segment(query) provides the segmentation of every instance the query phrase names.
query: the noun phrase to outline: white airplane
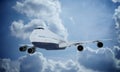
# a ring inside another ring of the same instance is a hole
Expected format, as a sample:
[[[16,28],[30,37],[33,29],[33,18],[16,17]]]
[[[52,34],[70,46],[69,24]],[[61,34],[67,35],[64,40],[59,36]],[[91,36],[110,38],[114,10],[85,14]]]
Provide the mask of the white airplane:
[[[40,26],[36,28],[32,31],[32,32],[30,36],[30,41],[32,44],[32,46],[26,45],[20,46],[19,50],[22,52],[26,51],[26,49],[28,53],[33,54],[36,50],[36,48],[42,48],[48,50],[61,50],[74,45],[75,46],[77,46],[78,51],[82,51],[84,48],[82,44],[88,43],[90,43],[88,42],[97,43],[97,45],[100,49],[101,48],[103,47],[103,43],[102,42],[98,40],[90,41],[86,41],[76,42],[72,42],[66,41],[62,38],[48,29],[49,28],[44,27],[40,27]],[[105,39],[108,40],[110,39]]]

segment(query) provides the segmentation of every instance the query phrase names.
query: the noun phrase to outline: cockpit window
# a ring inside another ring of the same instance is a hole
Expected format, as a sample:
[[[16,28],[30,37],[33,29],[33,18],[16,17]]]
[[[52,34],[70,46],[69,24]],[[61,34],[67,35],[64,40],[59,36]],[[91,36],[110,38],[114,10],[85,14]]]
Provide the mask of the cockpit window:
[[[34,28],[37,29],[45,29],[43,28]]]

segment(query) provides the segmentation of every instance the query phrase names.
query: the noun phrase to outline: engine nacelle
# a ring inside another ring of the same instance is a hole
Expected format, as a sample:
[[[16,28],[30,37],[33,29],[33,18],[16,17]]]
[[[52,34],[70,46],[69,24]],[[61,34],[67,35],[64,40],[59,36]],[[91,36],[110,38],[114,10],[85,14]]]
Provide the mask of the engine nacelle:
[[[102,42],[98,42],[97,45],[97,47],[101,48],[102,46],[103,48],[103,43]]]
[[[27,50],[27,46],[21,46],[19,49],[19,51],[23,52]]]
[[[84,47],[81,45],[80,45],[77,47],[78,51],[83,51]]]
[[[30,48],[28,49],[28,53],[32,54],[36,51],[35,47]]]

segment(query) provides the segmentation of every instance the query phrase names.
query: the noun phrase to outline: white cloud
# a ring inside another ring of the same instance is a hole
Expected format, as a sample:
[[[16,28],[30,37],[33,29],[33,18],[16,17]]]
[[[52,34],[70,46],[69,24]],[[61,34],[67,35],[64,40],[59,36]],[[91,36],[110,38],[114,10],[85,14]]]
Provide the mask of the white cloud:
[[[83,71],[88,72],[93,72],[93,71],[89,69],[85,69],[87,68],[81,66],[74,61],[73,60],[69,60],[64,62],[65,61],[59,61],[61,60],[56,61],[51,59],[47,59],[40,53],[36,53],[32,55],[27,55],[27,56],[20,59],[21,64],[20,67],[21,72],[34,72],[32,71],[39,72],[85,72]]]
[[[44,18],[45,15],[45,19],[46,18],[50,16],[50,17],[54,15],[58,15],[57,14],[59,15],[60,11],[61,11],[60,4],[58,0],[26,0],[22,2],[17,2],[15,6],[14,7],[17,11],[23,14],[24,14],[29,17],[33,17],[37,18],[35,17],[40,18]]]
[[[29,38],[29,36],[32,31],[35,27],[39,25],[40,26],[45,26],[45,24],[42,20],[38,19],[35,19],[31,20],[28,24],[24,24],[24,22],[22,20],[16,21],[13,22],[10,28],[11,28],[11,31],[13,35],[19,38],[23,38],[24,39]]]
[[[6,61],[5,59],[1,59],[0,61],[1,61],[0,63],[2,63],[2,66],[0,66],[0,69],[5,68],[2,70],[11,70],[11,68],[14,72],[15,71],[17,70],[19,72],[18,70],[20,70],[20,72],[118,72],[120,71],[120,60],[116,59],[115,56],[114,52],[108,48],[99,49],[95,50],[88,48],[87,48],[82,52],[78,52],[77,59],[78,60],[69,60],[65,61],[50,59],[45,58],[42,53],[38,52],[37,52],[34,54],[30,55],[28,54],[24,56],[19,58],[17,62],[16,60],[16,65],[14,61]],[[17,64],[19,66],[16,66]]]
[[[119,5],[117,9],[115,9],[114,17],[116,24],[116,28],[119,29],[120,29],[120,7]]]
[[[120,59],[120,47],[118,46],[114,46],[113,50],[115,54],[115,57],[118,59]]]
[[[120,43],[120,4],[115,10],[115,12],[113,16],[113,18],[114,18],[117,31],[118,39],[118,43]],[[111,0],[116,3],[116,2],[120,2],[120,0]]]
[[[116,3],[116,2],[120,2],[120,0],[111,0]]]
[[[17,61],[12,61],[9,59],[0,59],[0,72],[19,72],[19,66],[21,64]]]
[[[84,66],[91,69],[100,71],[105,72],[112,72],[110,71],[114,72],[119,70],[120,68],[118,69],[117,70],[118,65],[116,64],[118,60],[119,62],[120,60],[116,59],[115,56],[114,52],[109,48],[105,48],[94,50],[93,50],[89,48],[88,48],[83,51],[84,52],[79,53],[78,58],[79,56],[78,61],[79,63]]]
[[[60,17],[61,8],[60,3],[58,0],[23,0],[25,1],[17,2],[16,4],[13,8],[22,14],[23,14],[29,18],[29,19],[33,21],[34,19],[38,19],[39,20],[44,21],[44,22],[52,31],[65,38],[66,39],[68,34],[67,31],[67,30],[62,23],[62,21]],[[27,24],[24,24],[18,21],[19,22],[14,21],[11,26],[17,25],[16,26],[11,28],[15,28],[11,30],[14,31],[16,33],[15,30],[16,32],[16,30],[21,32],[21,29],[17,27],[19,26],[22,26],[25,28],[27,28],[23,26],[27,26],[25,25]],[[20,37],[21,37],[21,34],[14,34],[15,36]],[[24,34],[28,34],[24,36],[26,37],[22,37],[25,38],[30,34],[26,33]],[[40,23],[36,24],[39,25],[40,25]],[[33,28],[32,26],[31,30]],[[27,23],[30,24],[32,23]]]
[[[118,39],[117,37],[118,41],[118,46],[114,46],[114,49],[113,50],[115,54],[115,57],[119,60],[116,60],[116,64],[118,69],[120,70],[120,49],[119,45],[120,41],[120,6],[119,4],[118,8],[115,9],[115,12],[113,16],[115,21],[117,31]],[[120,0],[111,0],[116,3],[116,2],[120,2]]]

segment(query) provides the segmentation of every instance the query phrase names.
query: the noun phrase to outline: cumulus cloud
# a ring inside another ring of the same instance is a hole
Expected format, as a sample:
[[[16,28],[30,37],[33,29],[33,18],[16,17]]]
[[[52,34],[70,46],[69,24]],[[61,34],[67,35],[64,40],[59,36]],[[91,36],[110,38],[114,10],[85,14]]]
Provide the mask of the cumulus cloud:
[[[119,46],[114,46],[113,50],[115,54],[115,57],[118,59],[120,59],[120,50]]]
[[[59,14],[60,10],[61,12],[60,4],[58,0],[25,0],[22,2],[17,2],[15,6],[14,7],[17,11],[23,14],[24,14],[29,17],[34,17],[41,18],[45,16],[45,18],[50,16],[50,18],[52,14],[53,15]]]
[[[7,59],[9,61],[5,61],[7,60],[5,59],[0,60],[2,64],[0,67],[0,69],[5,70],[12,70],[10,69],[17,71],[15,70],[20,70],[20,72],[119,72],[120,70],[120,60],[116,59],[115,56],[114,52],[108,48],[106,48],[94,50],[90,48],[86,48],[83,52],[78,52],[77,59],[78,60],[70,60],[64,61],[58,60],[48,59],[45,57],[44,57],[42,53],[38,52],[37,52],[34,54],[30,55],[28,54],[19,58],[16,62],[19,62],[15,65],[14,61],[11,61]],[[17,65],[19,66],[15,66]],[[2,69],[3,68],[5,69]]]
[[[92,70],[88,69],[85,68],[81,66],[74,61],[73,60],[69,60],[64,62],[59,60],[60,61],[56,61],[51,59],[47,59],[40,53],[35,53],[37,54],[29,55],[20,59],[21,65],[20,64],[20,69],[21,71],[19,72],[34,72],[32,71],[39,72],[85,72],[83,71],[88,72],[94,72]]]
[[[25,31],[23,33],[23,29],[22,31],[18,26],[20,26],[24,27],[25,30],[29,29],[24,26],[28,26],[26,25],[31,24],[30,22],[31,22],[35,19],[39,20],[40,21],[44,22],[49,28],[50,29],[57,34],[65,38],[66,39],[68,34],[67,31],[67,30],[62,23],[62,21],[60,17],[61,8],[60,3],[58,0],[23,0],[25,1],[17,2],[16,1],[16,5],[13,8],[20,13],[28,17],[31,21],[29,22],[28,23],[28,24],[24,24],[23,21],[13,21],[12,26],[11,24],[11,28],[13,35],[15,35],[17,37],[21,37],[21,34],[25,37],[22,38],[25,38],[29,36],[29,34],[31,31],[29,31],[29,33]],[[37,25],[37,26],[41,25],[41,22],[40,23],[34,22],[36,23],[32,23],[32,25],[29,25],[32,27],[28,28],[31,29],[35,26]],[[17,33],[17,32],[22,33],[20,34]],[[33,25],[33,27],[31,26]]]
[[[120,7],[119,5],[117,9],[115,9],[114,17],[116,24],[116,28],[119,29],[120,29]]]
[[[119,5],[117,9],[115,9],[114,17],[116,24],[116,28],[118,31],[117,30],[118,37],[118,41],[120,44],[120,7]]]
[[[78,64],[74,61],[73,60],[63,61],[58,60],[58,61],[50,59],[46,59],[41,53],[36,53],[32,55],[27,55],[19,58],[15,65],[12,63],[10,62],[14,62],[15,63],[14,61],[10,61],[10,59],[1,59],[2,61],[0,63],[2,63],[0,67],[0,70],[3,72],[85,72],[83,71],[88,72],[96,72],[98,71],[94,71],[90,69],[85,68],[85,67]],[[7,60],[9,61],[6,61]]]
[[[117,61],[119,61],[119,60],[115,58],[115,54],[114,53],[110,48],[104,48],[95,50],[88,48],[86,49],[78,55],[79,59],[78,57],[78,62],[82,65],[86,67],[91,69],[96,70],[103,72],[115,72],[119,70],[120,68],[117,69],[118,66]]]
[[[116,2],[120,2],[120,0],[111,0],[116,3]]]
[[[28,24],[24,24],[24,22],[22,20],[16,21],[13,22],[10,28],[11,28],[11,31],[13,35],[19,38],[23,38],[24,39],[28,38],[30,34],[36,26],[46,26],[44,22],[45,21],[43,21],[39,19],[32,19]]]
[[[0,72],[19,72],[19,66],[21,64],[17,61],[12,61],[9,59],[0,59]]]
[[[120,44],[120,6],[118,6],[115,10],[115,12],[113,16],[113,18],[114,18],[117,31],[118,37],[118,41]],[[120,2],[120,0],[113,0],[113,2]]]
[[[118,46],[114,46],[113,50],[115,54],[115,56],[118,60],[117,62],[116,60],[117,69],[118,67],[120,71],[120,49],[119,45],[120,41],[120,4],[115,10],[115,12],[113,16],[113,17],[115,21],[116,28],[118,37],[117,36],[118,42]],[[116,3],[116,2],[120,2],[120,0],[111,0]]]

